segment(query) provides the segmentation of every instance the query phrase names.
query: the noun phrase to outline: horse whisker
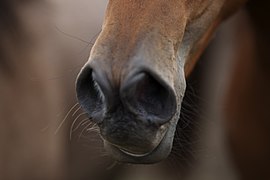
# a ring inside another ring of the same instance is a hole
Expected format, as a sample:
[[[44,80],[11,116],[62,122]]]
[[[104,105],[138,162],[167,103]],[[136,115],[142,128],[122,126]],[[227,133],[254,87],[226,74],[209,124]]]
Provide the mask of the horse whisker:
[[[84,131],[91,125],[92,125],[91,121],[86,127],[84,127],[78,138],[79,139],[80,139]]]
[[[74,111],[74,109],[78,104],[79,106],[79,103],[75,103],[77,104],[73,105],[64,118],[61,122],[57,129],[56,130],[54,134],[56,135],[66,120],[69,115],[72,111],[73,109]]]
[[[81,108],[81,106],[79,106],[79,108],[72,114],[72,118]]]
[[[88,118],[83,119],[77,126],[74,130],[73,128],[77,120],[80,116],[80,114],[73,122],[70,129],[70,141],[72,138],[72,133],[78,129],[82,124],[88,121]]]
[[[74,120],[71,126],[71,130],[73,130],[73,128],[77,120],[82,116],[86,114],[88,114],[84,112],[84,113],[79,114]],[[87,119],[88,119],[88,118],[87,117]]]

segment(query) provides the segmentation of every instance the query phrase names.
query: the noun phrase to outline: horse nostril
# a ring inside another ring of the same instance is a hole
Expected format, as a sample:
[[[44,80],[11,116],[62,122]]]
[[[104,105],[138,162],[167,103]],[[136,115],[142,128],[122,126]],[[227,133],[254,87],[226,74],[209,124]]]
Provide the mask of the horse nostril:
[[[81,71],[77,78],[76,87],[77,97],[79,102],[83,108],[90,116],[93,120],[94,121],[98,123],[101,121],[104,109],[104,96],[101,89],[99,85],[95,80],[95,76],[92,69],[90,67],[86,66]]]
[[[123,87],[121,91],[121,95],[123,103],[126,104],[129,109],[140,116],[142,120],[149,121],[156,124],[160,125],[164,124],[170,120],[174,115],[176,111],[176,97],[174,92],[171,87],[165,83],[161,81],[158,77],[156,78],[149,74],[143,72],[143,73],[138,74],[130,79]]]

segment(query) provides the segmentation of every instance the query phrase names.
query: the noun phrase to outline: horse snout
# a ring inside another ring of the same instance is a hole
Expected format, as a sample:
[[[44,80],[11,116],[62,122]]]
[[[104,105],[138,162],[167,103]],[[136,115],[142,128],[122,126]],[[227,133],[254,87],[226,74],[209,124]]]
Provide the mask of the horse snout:
[[[126,153],[130,155],[138,155],[142,156],[151,152],[159,146],[166,134],[170,123],[168,123],[174,116],[177,110],[176,96],[173,90],[163,79],[151,71],[139,70],[133,71],[118,79],[123,79],[118,85],[114,82],[120,82],[113,79],[112,76],[98,68],[97,69],[86,65],[82,70],[78,77],[76,86],[78,100],[82,107],[86,110],[89,115],[91,120],[97,123],[100,129],[100,133],[106,143],[115,148],[119,149],[122,153]]]

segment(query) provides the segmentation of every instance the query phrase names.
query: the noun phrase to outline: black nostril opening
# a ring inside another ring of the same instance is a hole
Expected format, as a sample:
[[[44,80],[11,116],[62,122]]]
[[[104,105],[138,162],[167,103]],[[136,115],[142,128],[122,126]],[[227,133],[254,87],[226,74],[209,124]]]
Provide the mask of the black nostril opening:
[[[164,106],[168,97],[168,94],[164,88],[154,79],[150,76],[149,75],[145,75],[137,84],[136,90],[134,95],[137,99],[137,103],[139,106],[139,108],[143,108],[149,113],[155,115],[162,116],[162,115],[161,111],[165,108]]]
[[[82,107],[89,115],[94,121],[99,122],[103,113],[104,105],[104,97],[100,87],[99,88],[99,84],[95,81],[94,76],[93,70],[89,67],[85,66],[80,73],[77,78],[76,87],[77,97],[79,102]]]
[[[123,100],[128,106],[130,108],[145,119],[153,121],[154,123],[163,124],[169,121],[176,112],[176,98],[172,89],[168,85],[164,83],[150,75],[145,73],[141,73],[133,77],[131,81],[128,82],[128,85],[123,92],[124,96]]]

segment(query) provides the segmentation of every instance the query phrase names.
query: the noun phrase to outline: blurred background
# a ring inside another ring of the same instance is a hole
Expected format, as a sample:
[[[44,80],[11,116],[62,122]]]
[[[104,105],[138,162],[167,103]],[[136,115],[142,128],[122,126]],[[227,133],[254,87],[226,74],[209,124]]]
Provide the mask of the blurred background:
[[[0,158],[0,180],[39,179],[49,179],[64,180],[68,179],[113,180],[133,180],[170,179],[167,175],[162,174],[158,166],[146,166],[124,165],[115,162],[103,151],[101,138],[98,136],[96,127],[88,120],[87,116],[80,108],[76,100],[75,89],[76,76],[88,58],[90,50],[101,29],[107,0],[0,0],[0,7]],[[190,153],[193,157],[188,173],[184,173],[186,179],[195,180],[216,180],[239,179],[239,172],[249,174],[252,162],[248,160],[250,154],[254,155],[252,161],[259,163],[267,171],[270,167],[266,160],[269,146],[266,142],[270,139],[264,135],[261,148],[262,152],[255,148],[248,151],[242,151],[248,144],[236,146],[237,153],[231,156],[224,127],[228,127],[229,131],[236,132],[242,128],[243,120],[249,120],[245,117],[235,116],[235,123],[239,119],[239,124],[224,124],[225,117],[223,110],[238,107],[223,101],[230,91],[229,78],[235,78],[235,64],[236,53],[245,54],[245,65],[252,54],[242,48],[242,43],[247,44],[253,42],[252,37],[253,31],[247,25],[246,14],[242,11],[233,18],[222,25],[210,46],[202,57],[188,82],[191,88],[192,101],[198,102],[202,107],[196,115],[200,127],[196,137],[195,147]],[[259,110],[254,109],[254,114],[258,112],[266,112],[264,108],[270,104],[261,105],[263,98],[269,99],[269,95],[256,101]],[[169,169],[176,171],[180,171],[173,160]],[[261,94],[266,94],[268,86],[267,79],[263,82],[266,88]],[[242,142],[247,133],[243,131],[244,135],[240,138],[238,142]],[[260,119],[269,119],[268,113]],[[236,85],[242,80],[236,80]],[[232,99],[239,99],[232,95]],[[263,152],[262,156],[255,156]],[[226,104],[225,109],[221,104]],[[260,126],[256,130],[260,131]],[[253,141],[257,141],[256,136]],[[247,164],[246,168],[243,164]]]

